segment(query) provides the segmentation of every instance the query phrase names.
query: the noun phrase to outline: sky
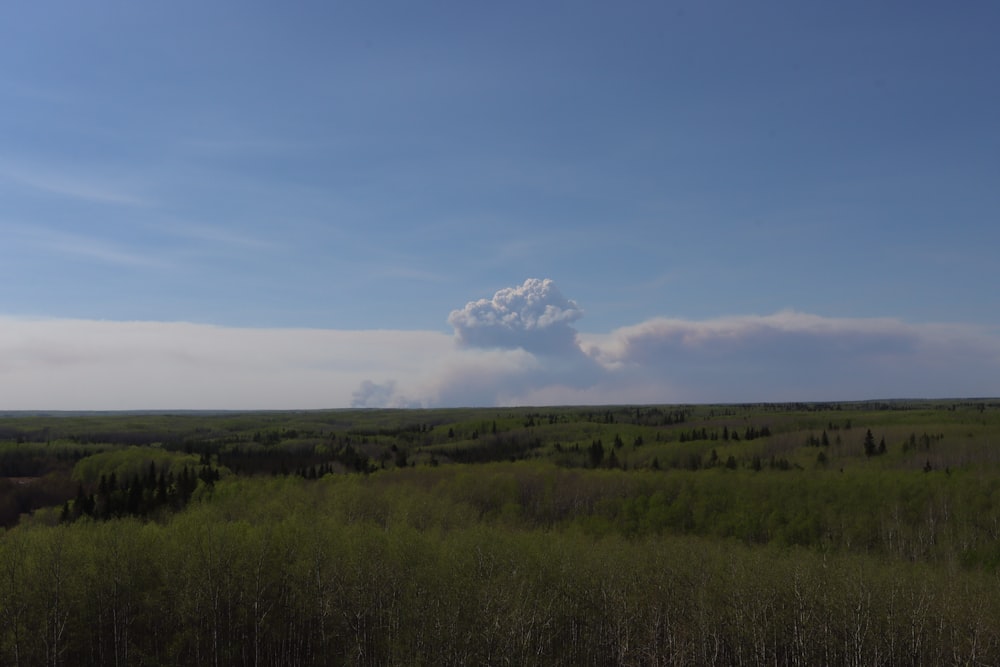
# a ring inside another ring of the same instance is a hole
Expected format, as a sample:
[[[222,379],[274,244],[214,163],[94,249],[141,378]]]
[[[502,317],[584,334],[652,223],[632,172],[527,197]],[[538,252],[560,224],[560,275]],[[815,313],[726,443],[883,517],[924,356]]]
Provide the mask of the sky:
[[[78,2],[10,4],[0,25],[0,409],[231,409],[860,400],[889,398],[1000,396],[1000,85],[1000,6],[990,2],[518,2]]]

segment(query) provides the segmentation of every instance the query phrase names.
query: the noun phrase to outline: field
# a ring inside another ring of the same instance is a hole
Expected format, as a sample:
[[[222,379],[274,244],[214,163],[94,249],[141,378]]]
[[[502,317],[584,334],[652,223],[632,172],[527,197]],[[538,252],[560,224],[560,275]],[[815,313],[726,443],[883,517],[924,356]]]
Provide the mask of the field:
[[[889,665],[1000,664],[1000,400],[704,405],[216,413],[8,413],[0,418],[0,665]]]

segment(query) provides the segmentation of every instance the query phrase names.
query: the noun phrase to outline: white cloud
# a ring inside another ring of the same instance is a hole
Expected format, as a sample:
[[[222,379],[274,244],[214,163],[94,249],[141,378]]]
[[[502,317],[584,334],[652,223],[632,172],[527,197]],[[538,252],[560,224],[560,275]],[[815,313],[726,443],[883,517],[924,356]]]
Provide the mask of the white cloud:
[[[550,279],[527,279],[522,286],[501,289],[490,299],[481,299],[467,303],[463,309],[452,311],[447,321],[454,327],[459,343],[470,347],[493,348],[521,348],[528,351],[545,354],[577,353],[576,332],[570,324],[583,315],[575,302],[564,297]]]

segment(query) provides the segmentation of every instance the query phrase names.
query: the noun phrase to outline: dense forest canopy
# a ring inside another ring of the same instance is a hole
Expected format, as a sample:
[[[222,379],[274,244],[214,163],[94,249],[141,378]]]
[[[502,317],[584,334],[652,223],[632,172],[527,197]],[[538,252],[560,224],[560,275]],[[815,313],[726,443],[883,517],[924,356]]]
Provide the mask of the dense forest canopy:
[[[839,403],[211,413],[8,413],[0,422],[0,664],[20,665],[626,664],[995,664],[1000,662],[1000,400]]]

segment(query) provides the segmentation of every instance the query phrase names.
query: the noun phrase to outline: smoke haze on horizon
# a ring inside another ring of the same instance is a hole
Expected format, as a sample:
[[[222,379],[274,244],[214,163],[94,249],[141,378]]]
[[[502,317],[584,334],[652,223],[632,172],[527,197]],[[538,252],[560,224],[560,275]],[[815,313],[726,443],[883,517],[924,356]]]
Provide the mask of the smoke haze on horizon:
[[[580,333],[571,325],[583,319],[583,309],[560,293],[552,279],[531,279],[455,309],[448,318],[454,333],[395,330],[252,329],[185,323],[0,318],[0,404],[5,409],[277,409],[709,402],[809,401],[988,396],[1000,395],[1000,335],[974,326],[907,323],[892,319],[844,319],[787,311],[764,316],[746,315],[700,321],[656,318],[604,334]]]

